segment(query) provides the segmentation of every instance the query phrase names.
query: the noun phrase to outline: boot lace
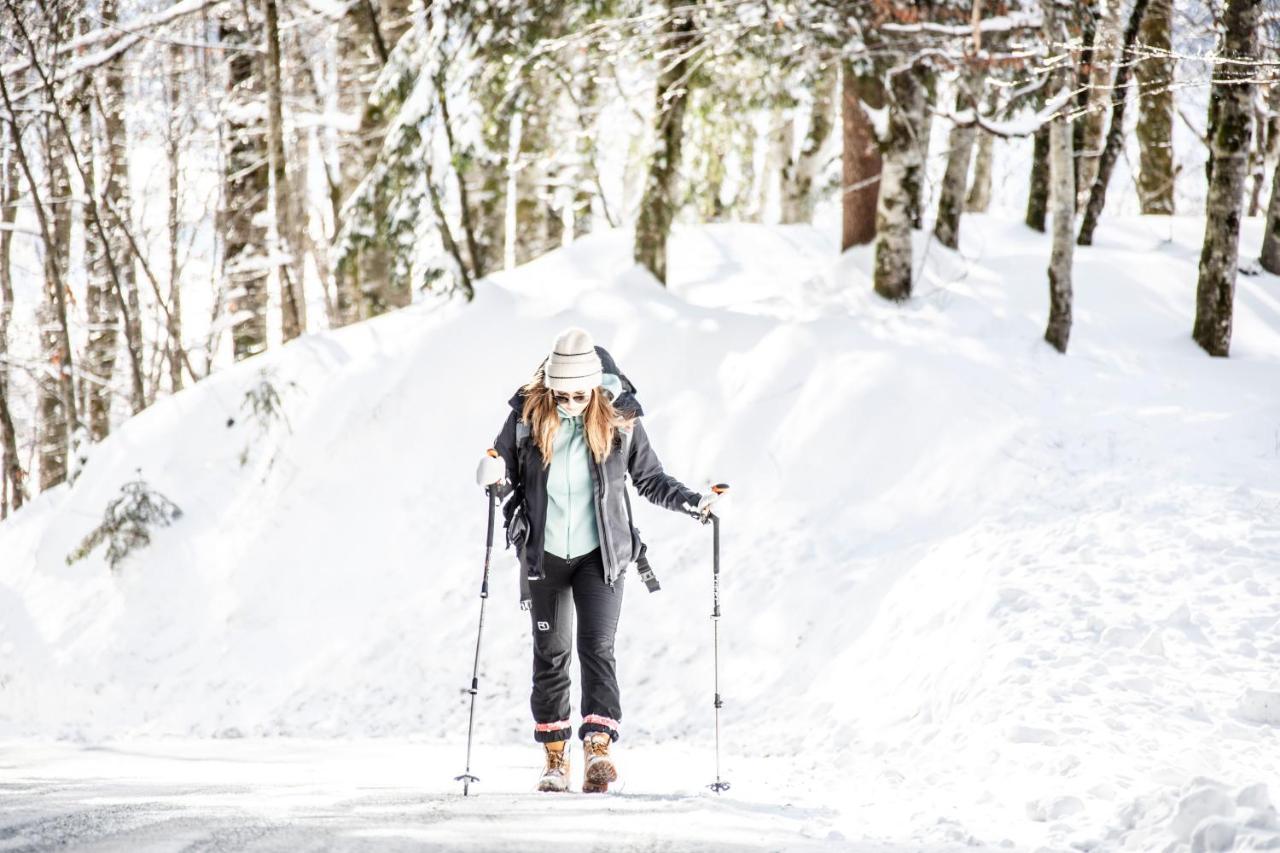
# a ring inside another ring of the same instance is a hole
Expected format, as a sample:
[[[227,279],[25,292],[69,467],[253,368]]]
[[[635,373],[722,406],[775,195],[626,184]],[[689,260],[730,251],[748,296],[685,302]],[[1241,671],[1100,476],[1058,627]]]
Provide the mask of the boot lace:
[[[566,750],[556,750],[546,749],[546,755],[547,765],[546,772],[551,773],[560,771],[564,767],[566,760]]]
[[[607,756],[610,743],[610,739],[606,737],[598,738],[593,736],[586,739],[587,749],[590,757]]]

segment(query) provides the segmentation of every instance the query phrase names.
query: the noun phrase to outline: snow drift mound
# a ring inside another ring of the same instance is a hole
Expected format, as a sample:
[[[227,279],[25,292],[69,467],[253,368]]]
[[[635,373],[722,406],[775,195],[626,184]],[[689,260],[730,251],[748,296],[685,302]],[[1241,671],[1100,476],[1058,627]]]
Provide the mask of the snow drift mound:
[[[786,784],[825,790],[848,818],[852,835],[909,822],[924,837],[1149,848],[1227,832],[1201,821],[1232,821],[1235,838],[1271,839],[1255,784],[1280,781],[1274,694],[1280,690],[1280,488],[1280,282],[1269,276],[1240,279],[1233,359],[1208,360],[1189,339],[1201,221],[1173,219],[1171,241],[1140,219],[1115,222],[1076,258],[1076,326],[1066,358],[1044,345],[1046,241],[1017,225],[971,216],[959,255],[921,241],[918,295],[899,306],[870,294],[868,249],[833,258],[823,233],[807,227],[712,226],[682,231],[673,244],[669,290],[631,265],[628,233],[603,233],[481,284],[473,305],[425,303],[345,329],[313,335],[223,372],[137,416],[98,448],[76,485],[46,492],[0,529],[0,734],[92,738],[123,734],[456,736],[465,729],[486,515],[473,467],[501,426],[509,393],[532,373],[556,332],[570,324],[587,326],[637,384],[654,446],[669,471],[697,490],[724,479],[735,491],[735,514],[724,523],[721,644],[725,753],[775,757]],[[641,502],[634,504],[663,592],[631,582],[618,641],[625,745],[708,736],[711,712],[710,529]],[[513,551],[497,551],[486,627],[478,739],[521,743],[529,738],[527,616],[518,610]],[[100,548],[72,566],[64,562],[136,470],[184,514],[112,573]],[[260,419],[245,405],[269,383],[286,417]],[[1205,787],[1219,792],[1205,808],[1179,799]],[[1246,231],[1242,257],[1259,237]]]

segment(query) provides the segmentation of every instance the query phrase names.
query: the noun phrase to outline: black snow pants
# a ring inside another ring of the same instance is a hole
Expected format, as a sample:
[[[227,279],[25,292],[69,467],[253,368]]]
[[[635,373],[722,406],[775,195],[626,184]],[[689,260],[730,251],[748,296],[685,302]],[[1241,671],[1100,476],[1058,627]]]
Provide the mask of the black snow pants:
[[[574,611],[577,617],[577,642],[581,676],[582,722],[577,735],[583,739],[591,731],[605,731],[616,741],[620,736],[621,707],[614,652],[614,640],[622,603],[624,575],[617,577],[612,588],[604,580],[600,547],[568,560],[544,551],[543,566],[546,578],[530,581],[533,646],[533,680],[531,707],[535,723],[534,737],[537,742],[568,740],[572,733],[570,717],[570,664],[574,634]]]

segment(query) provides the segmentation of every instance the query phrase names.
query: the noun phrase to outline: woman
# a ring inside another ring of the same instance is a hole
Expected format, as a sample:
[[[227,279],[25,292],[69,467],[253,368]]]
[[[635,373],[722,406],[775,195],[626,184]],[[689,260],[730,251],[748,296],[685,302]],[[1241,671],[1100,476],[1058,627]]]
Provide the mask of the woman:
[[[664,473],[637,414],[621,407],[625,378],[603,370],[601,353],[585,330],[570,327],[557,337],[550,355],[511,400],[512,411],[494,443],[499,457],[484,456],[476,477],[481,486],[495,486],[499,497],[513,496],[505,508],[508,542],[515,545],[528,584],[534,652],[531,704],[535,741],[544,744],[546,765],[537,787],[542,791],[568,791],[569,763],[565,745],[571,735],[569,666],[576,610],[578,654],[582,681],[582,723],[577,731],[584,751],[584,792],[604,792],[618,774],[608,749],[620,735],[621,709],[614,654],[614,639],[619,618],[625,570],[640,555],[640,539],[633,523],[624,477],[629,474],[639,494],[664,508],[706,516],[720,496],[714,492],[704,496]]]

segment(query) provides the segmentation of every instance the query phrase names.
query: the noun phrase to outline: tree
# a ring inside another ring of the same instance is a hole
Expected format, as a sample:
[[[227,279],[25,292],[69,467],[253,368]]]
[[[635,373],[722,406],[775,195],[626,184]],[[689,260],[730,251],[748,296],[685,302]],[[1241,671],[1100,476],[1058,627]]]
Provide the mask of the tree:
[[[268,265],[266,214],[269,188],[268,156],[262,106],[263,82],[262,62],[250,34],[250,22],[243,19],[234,7],[223,7],[219,12],[218,24],[227,62],[227,105],[223,115],[224,158],[223,205],[221,216],[223,239],[223,274],[229,284],[226,294],[227,308],[231,316],[234,360],[239,361],[262,352],[268,347],[266,318]]]
[[[688,80],[692,70],[688,54],[697,38],[697,26],[693,12],[695,5],[681,7],[676,0],[666,0],[666,15],[662,27],[669,49],[660,54],[663,65],[658,76],[655,98],[654,145],[635,231],[634,258],[665,285],[667,277],[667,242],[675,212],[674,203],[680,165],[684,115],[688,99]]]
[[[1092,244],[1093,234],[1102,211],[1111,174],[1124,145],[1124,119],[1128,94],[1128,81],[1133,63],[1134,47],[1148,0],[1135,0],[1125,32],[1112,92],[1112,108],[1109,128],[1104,148],[1098,163],[1097,174],[1094,181],[1079,232],[1078,243],[1085,246]]]
[[[1075,208],[1074,160],[1072,156],[1073,127],[1065,112],[1072,82],[1072,69],[1060,62],[1049,74],[1049,102],[1061,104],[1048,123],[1050,151],[1049,160],[1053,210],[1053,237],[1050,263],[1048,269],[1050,308],[1045,338],[1059,352],[1066,353],[1072,324],[1073,291],[1072,286],[1073,235]],[[1068,40],[1066,17],[1071,7],[1065,0],[1044,0],[1044,27],[1046,44],[1066,44]]]
[[[842,108],[842,178],[841,193],[842,229],[841,250],[846,250],[852,246],[871,243],[874,239],[882,161],[879,146],[872,123],[863,106],[864,93],[873,93],[873,97],[881,95],[880,89],[864,75],[860,77],[853,64],[845,61],[842,66],[841,104]],[[873,107],[884,107],[882,98]]]
[[[1143,213],[1172,215],[1175,211],[1174,194],[1173,121],[1174,113],[1174,61],[1171,55],[1173,10],[1172,0],[1149,0],[1140,28],[1140,40],[1143,51],[1151,53],[1136,63],[1134,71],[1139,90],[1139,112],[1137,131],[1140,155],[1138,181],[1139,202]]]
[[[1238,253],[1238,242],[1248,155],[1252,132],[1254,82],[1248,61],[1257,59],[1257,34],[1261,0],[1228,0],[1222,18],[1222,40],[1215,67],[1209,107],[1209,186],[1206,204],[1206,229],[1200,261],[1193,338],[1209,355],[1225,357],[1229,354]]]

